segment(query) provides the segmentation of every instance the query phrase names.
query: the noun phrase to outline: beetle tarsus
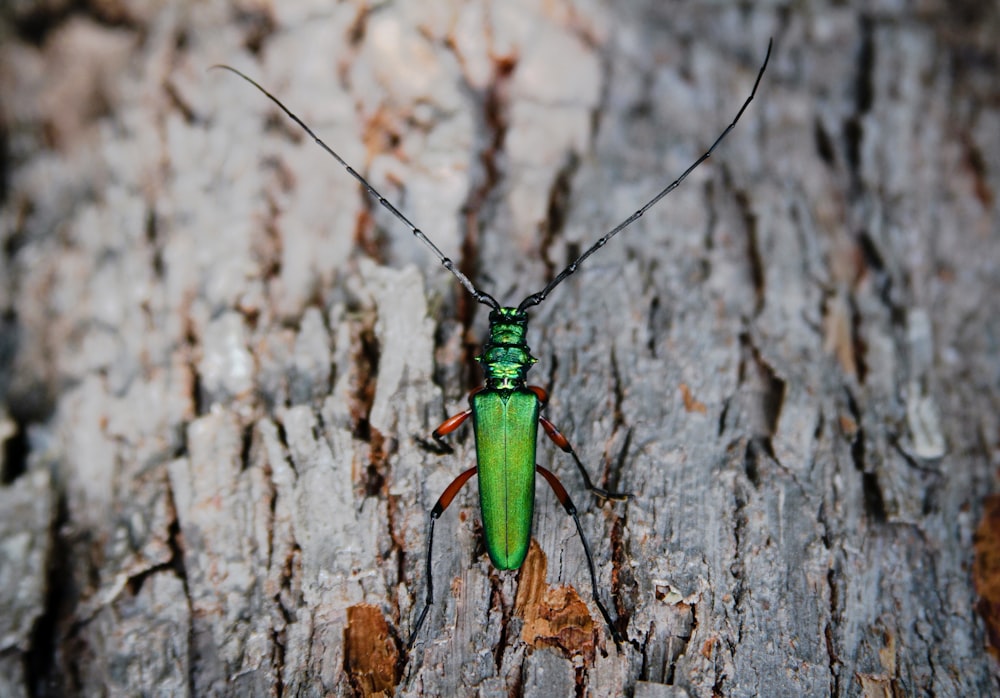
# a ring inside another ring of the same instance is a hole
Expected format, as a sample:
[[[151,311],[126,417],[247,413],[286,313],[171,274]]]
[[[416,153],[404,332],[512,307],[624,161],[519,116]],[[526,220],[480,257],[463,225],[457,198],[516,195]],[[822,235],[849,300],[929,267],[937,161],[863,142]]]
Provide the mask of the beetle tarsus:
[[[414,436],[414,439],[420,448],[436,455],[450,455],[455,453],[454,448],[447,442],[435,434],[432,435],[433,440],[425,438],[421,436]]]

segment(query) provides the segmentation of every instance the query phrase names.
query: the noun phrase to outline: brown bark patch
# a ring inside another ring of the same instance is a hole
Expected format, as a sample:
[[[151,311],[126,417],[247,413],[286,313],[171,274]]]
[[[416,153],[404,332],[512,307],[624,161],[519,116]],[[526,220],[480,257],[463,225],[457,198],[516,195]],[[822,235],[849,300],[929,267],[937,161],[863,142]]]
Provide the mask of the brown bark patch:
[[[393,695],[399,677],[397,671],[399,652],[384,615],[378,607],[367,604],[360,604],[347,608],[347,625],[345,629],[345,668],[356,695],[368,697]]]
[[[693,395],[689,387],[686,383],[681,383],[680,388],[685,410],[688,412],[696,412],[702,414],[706,414],[707,410],[705,404],[697,400]]]
[[[595,654],[595,623],[585,603],[574,588],[568,585],[552,586],[546,583],[547,558],[535,540],[531,541],[528,554],[522,567],[515,605],[515,614],[523,618],[522,641],[534,647],[551,647],[560,651],[568,658],[581,654],[587,661],[593,661]]]
[[[989,652],[1000,660],[1000,495],[991,495],[984,500],[983,516],[974,538],[975,560],[973,570],[975,588],[980,598],[976,607],[986,623]]]

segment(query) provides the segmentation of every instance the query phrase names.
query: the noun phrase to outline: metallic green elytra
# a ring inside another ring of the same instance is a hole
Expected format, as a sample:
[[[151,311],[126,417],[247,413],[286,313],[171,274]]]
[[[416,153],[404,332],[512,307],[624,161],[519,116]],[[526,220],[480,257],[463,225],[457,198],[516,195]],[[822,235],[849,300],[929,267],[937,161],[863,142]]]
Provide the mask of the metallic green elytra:
[[[754,97],[768,63],[772,46],[771,41],[750,93],[731,123],[693,164],[634,213],[605,234],[554,277],[542,290],[525,297],[517,307],[503,307],[489,294],[479,290],[430,239],[272,94],[238,70],[225,66],[216,66],[237,74],[260,90],[356,179],[373,198],[407,227],[479,302],[491,308],[489,337],[479,358],[485,377],[485,385],[470,394],[470,409],[448,418],[432,434],[439,449],[450,453],[451,447],[441,438],[460,427],[471,415],[475,434],[477,465],[462,472],[444,491],[430,511],[425,562],[426,592],[424,607],[412,627],[407,648],[413,644],[433,602],[432,553],[435,522],[472,475],[479,475],[480,503],[487,550],[493,565],[502,570],[515,570],[523,564],[531,539],[536,473],[545,479],[568,515],[572,517],[582,543],[590,577],[593,600],[619,649],[624,639],[598,593],[597,575],[592,552],[571,498],[555,475],[535,462],[538,425],[559,448],[571,456],[588,490],[601,498],[625,500],[630,496],[596,487],[575,451],[558,429],[540,413],[548,400],[545,389],[527,384],[526,374],[535,361],[526,342],[528,316],[526,310],[542,302],[556,286],[577,271],[578,266],[682,183],[692,171],[707,159],[736,125]]]
[[[480,501],[484,536],[491,561],[499,570],[519,569],[524,560],[530,543],[535,493],[535,455],[541,402],[535,393],[526,389],[484,390],[474,395],[471,399],[476,446]]]

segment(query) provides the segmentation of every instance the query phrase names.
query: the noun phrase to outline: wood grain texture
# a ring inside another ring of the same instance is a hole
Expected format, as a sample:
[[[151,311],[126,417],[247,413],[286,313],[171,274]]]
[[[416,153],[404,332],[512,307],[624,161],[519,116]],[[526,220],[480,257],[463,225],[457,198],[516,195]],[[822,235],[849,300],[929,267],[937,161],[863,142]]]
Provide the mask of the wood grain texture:
[[[994,6],[928,1],[915,11],[890,2],[745,5],[647,2],[322,2],[60,3],[0,11],[3,169],[0,380],[5,461],[0,496],[0,691],[5,695],[182,695],[619,696],[986,695],[1000,692],[972,580],[973,540],[986,496],[996,490],[1000,436],[1000,231],[999,14]],[[603,486],[636,493],[627,504],[593,502],[566,456],[542,438],[538,463],[560,474],[581,513],[604,589],[629,644],[619,654],[590,599],[588,574],[574,525],[545,487],[538,488],[532,566],[520,575],[492,570],[481,542],[474,482],[437,523],[433,561],[436,600],[408,664],[394,667],[423,599],[427,512],[446,485],[475,459],[469,429],[453,434],[456,454],[439,458],[418,444],[480,381],[473,361],[487,318],[413,237],[250,86],[209,65],[231,63],[271,89],[428,234],[474,281],[503,302],[518,302],[677,175],[708,146],[740,107],[772,35],[776,46],[757,100],[711,161],[532,310],[533,380],[552,394],[547,412]]]

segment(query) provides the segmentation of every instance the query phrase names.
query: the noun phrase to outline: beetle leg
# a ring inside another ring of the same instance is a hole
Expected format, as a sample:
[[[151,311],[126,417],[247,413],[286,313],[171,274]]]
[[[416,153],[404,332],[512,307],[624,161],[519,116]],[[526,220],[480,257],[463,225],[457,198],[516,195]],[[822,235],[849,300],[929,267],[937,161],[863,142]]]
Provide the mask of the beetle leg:
[[[432,553],[434,526],[436,521],[452,501],[457,494],[466,483],[476,472],[476,467],[472,467],[462,473],[452,481],[441,495],[432,509],[429,516],[429,528],[426,558],[426,589],[425,604],[413,628],[407,644],[407,651],[410,650],[433,602],[432,563]],[[447,421],[456,420],[456,416]]]
[[[540,466],[536,465],[537,472],[545,478],[567,513],[572,517],[583,545],[592,583],[592,593],[593,599],[607,624],[617,647],[621,650],[623,640],[609,613],[599,597],[597,589],[596,571],[590,546],[582,528],[575,506],[565,488],[552,472]]]
[[[539,416],[539,420],[549,438],[563,451],[571,455],[583,478],[587,489],[600,498],[618,501],[626,501],[634,496],[630,493],[610,492],[594,485],[586,469],[573,448],[564,435],[556,428],[554,424],[543,416]]]
[[[454,431],[465,422],[468,417],[472,415],[472,410],[469,409],[448,418],[432,432],[433,443],[429,440],[418,437],[417,441],[424,448],[440,455],[445,454],[450,454],[454,452],[453,447],[442,438],[444,436]]]

